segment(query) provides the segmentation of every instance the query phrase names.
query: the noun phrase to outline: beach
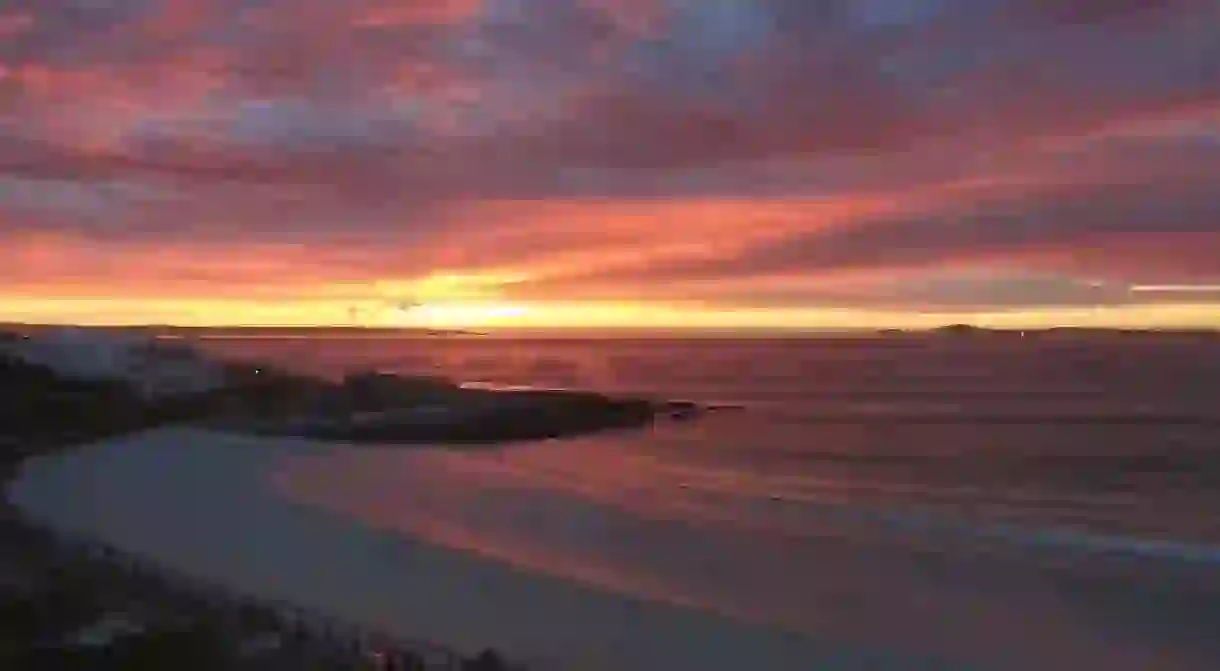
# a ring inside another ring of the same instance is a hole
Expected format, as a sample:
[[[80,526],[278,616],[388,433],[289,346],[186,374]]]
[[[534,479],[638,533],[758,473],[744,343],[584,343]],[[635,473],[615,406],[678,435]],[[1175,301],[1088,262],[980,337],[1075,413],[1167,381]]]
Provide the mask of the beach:
[[[702,0],[0,0],[0,671],[1220,671],[1220,38],[1220,0]]]
[[[771,669],[1027,669],[1046,659],[1072,666],[1104,658],[1112,669],[1205,668],[1206,658],[1147,645],[1139,639],[1107,638],[1069,596],[1107,584],[1055,581],[1035,569],[986,572],[978,562],[926,559],[921,567],[900,551],[888,560],[854,540],[834,539],[826,545],[822,563],[806,569],[837,574],[822,577],[820,635],[719,611],[714,602],[684,604],[666,594],[598,584],[596,577],[558,575],[509,557],[423,541],[366,511],[363,521],[332,506],[303,504],[277,482],[294,469],[342,464],[345,456],[377,453],[402,465],[415,454],[444,454],[444,446],[379,450],[300,440],[242,436],[185,428],[169,428],[137,434],[27,461],[9,491],[10,499],[31,518],[69,536],[103,541],[119,550],[263,603],[319,615],[346,628],[382,632],[472,655],[488,646],[505,651],[532,669]],[[1114,593],[1109,618],[1139,620],[1139,603]],[[365,475],[344,471],[350,486],[377,496],[393,497]],[[944,639],[956,627],[962,636],[952,657],[937,656]],[[787,576],[797,594],[809,594],[806,576]],[[706,572],[694,548],[690,553],[689,573]],[[922,610],[931,620],[920,622],[911,615]],[[1038,642],[1036,649],[1019,649],[1025,640]],[[837,597],[824,590],[836,583],[841,590]],[[1179,598],[1174,609],[1191,606]]]
[[[277,464],[287,457],[324,454],[333,448],[305,441],[257,439],[186,429],[165,429],[28,461],[10,490],[10,498],[32,518],[64,533],[106,541],[118,548],[192,576],[224,584],[258,600],[329,614],[338,621],[451,646],[472,655],[489,646],[508,651],[534,669],[736,669],[744,664],[775,670],[809,668],[809,660],[821,660],[838,668],[874,668],[888,657],[884,652],[833,645],[763,627],[751,627],[698,611],[635,599],[517,570],[505,565],[360,527],[350,520],[290,502],[267,486]],[[943,668],[932,660],[907,659],[903,668]]]
[[[1217,371],[1199,364],[1209,347],[1154,342],[1147,358],[1132,357],[1129,343],[1089,352],[1087,377],[1074,343],[973,342],[948,348],[885,342],[636,343],[628,341],[514,343],[543,357],[505,356],[481,371],[498,342],[392,342],[375,349],[364,342],[306,341],[286,346],[238,342],[252,361],[272,360],[275,353],[315,364],[291,368],[309,379],[334,379],[405,351],[434,353],[441,365],[417,359],[390,365],[403,378],[369,377],[387,396],[353,394],[352,384],[322,390],[321,404],[302,403],[290,377],[280,382],[283,410],[244,406],[275,387],[260,383],[233,395],[239,412],[182,424],[178,409],[161,428],[128,427],[67,448],[25,450],[7,493],[23,518],[80,547],[99,547],[165,582],[197,588],[210,601],[250,604],[276,614],[288,631],[299,621],[361,662],[353,644],[373,637],[405,650],[440,650],[451,661],[491,648],[529,669],[737,670],[1080,669],[1211,671],[1220,652],[1208,625],[1220,618],[1220,534],[1215,523],[1215,418],[1203,395],[1167,394],[1165,384],[1210,389]],[[692,408],[740,408],[699,414],[699,421],[664,421],[542,439],[555,424],[518,428],[547,415],[463,415],[474,437],[506,426],[518,441],[430,441],[434,425],[415,433],[414,415],[390,409],[446,401],[453,408],[484,395],[433,383],[420,374],[510,388],[568,386],[624,398],[692,399]],[[335,419],[367,407],[390,438],[293,424],[319,404]],[[402,396],[401,383],[426,387],[421,397]]]

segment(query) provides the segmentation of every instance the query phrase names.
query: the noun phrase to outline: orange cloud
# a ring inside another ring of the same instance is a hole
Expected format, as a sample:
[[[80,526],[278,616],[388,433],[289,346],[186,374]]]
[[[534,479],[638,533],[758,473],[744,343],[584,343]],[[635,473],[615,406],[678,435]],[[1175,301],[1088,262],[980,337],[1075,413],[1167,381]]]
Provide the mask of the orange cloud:
[[[212,319],[341,318],[346,304],[393,302],[444,276],[493,278],[432,319],[486,319],[569,322],[585,307],[603,321],[815,323],[842,307],[879,311],[1060,310],[1097,298],[1134,311],[1134,300],[1080,288],[1082,276],[1151,284],[1216,278],[1220,107],[1213,2],[1085,4],[1070,10],[948,0],[935,12],[876,18],[864,4],[771,0],[749,3],[670,3],[659,0],[520,1],[512,11],[477,0],[432,2],[273,0],[255,5],[208,0],[94,3],[42,0],[18,11],[0,10],[0,277],[6,290],[37,297],[44,312],[114,296],[114,314],[169,317],[173,302],[236,312]]]

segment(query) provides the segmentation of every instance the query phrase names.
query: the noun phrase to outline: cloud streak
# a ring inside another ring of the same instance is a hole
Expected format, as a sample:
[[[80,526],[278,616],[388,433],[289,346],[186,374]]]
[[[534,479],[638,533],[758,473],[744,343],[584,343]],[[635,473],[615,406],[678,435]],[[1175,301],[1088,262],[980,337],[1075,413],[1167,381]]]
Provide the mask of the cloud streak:
[[[1168,297],[1097,292],[1092,277],[1130,284],[1216,280],[1220,255],[1220,43],[1214,39],[1220,5],[1212,0],[1059,3],[1009,0],[718,0],[452,0],[416,4],[376,0],[124,0],[103,5],[73,0],[0,6],[0,234],[6,287],[70,293],[85,285],[116,294],[226,295],[254,289],[275,297],[354,287],[458,273],[498,273],[506,296],[534,300],[696,301],[709,306],[857,306],[902,310],[1020,308],[1172,300]],[[174,268],[148,259],[177,258],[188,280],[173,282]]]

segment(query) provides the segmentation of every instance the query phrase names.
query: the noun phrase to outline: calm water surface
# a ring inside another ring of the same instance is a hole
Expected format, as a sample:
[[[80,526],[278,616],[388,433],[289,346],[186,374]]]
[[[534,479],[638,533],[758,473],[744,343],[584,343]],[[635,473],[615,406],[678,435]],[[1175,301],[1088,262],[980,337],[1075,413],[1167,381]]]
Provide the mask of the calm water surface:
[[[1220,347],[1216,343],[917,339],[726,340],[437,338],[367,339],[211,340],[204,347],[223,356],[270,361],[304,372],[333,376],[366,368],[449,377],[467,382],[573,388],[737,404],[745,409],[686,424],[488,450],[357,450],[291,464],[279,482],[289,496],[350,514],[358,520],[531,570],[651,599],[680,603],[800,633],[828,635],[984,663],[982,668],[1220,668],[1220,652],[1206,623],[1220,627],[1220,406]]]

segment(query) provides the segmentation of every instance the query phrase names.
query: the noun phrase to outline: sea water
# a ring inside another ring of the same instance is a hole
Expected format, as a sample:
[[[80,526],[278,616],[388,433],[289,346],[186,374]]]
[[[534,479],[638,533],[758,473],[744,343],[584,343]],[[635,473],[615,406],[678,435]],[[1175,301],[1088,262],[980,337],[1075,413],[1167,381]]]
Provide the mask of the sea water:
[[[467,383],[572,388],[706,402],[732,407],[693,422],[491,449],[421,450],[383,446],[300,456],[281,465],[273,484],[281,495],[411,539],[596,589],[709,613],[733,622],[984,669],[1220,669],[1220,406],[1220,344],[1203,340],[1129,337],[985,337],[752,339],[602,338],[321,338],[206,341],[202,346],[217,355],[273,362],[303,372],[332,376],[367,369],[444,376]],[[528,613],[542,624],[560,614]]]

